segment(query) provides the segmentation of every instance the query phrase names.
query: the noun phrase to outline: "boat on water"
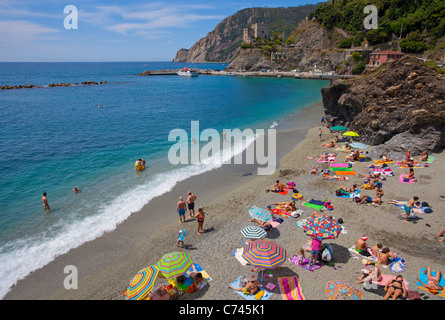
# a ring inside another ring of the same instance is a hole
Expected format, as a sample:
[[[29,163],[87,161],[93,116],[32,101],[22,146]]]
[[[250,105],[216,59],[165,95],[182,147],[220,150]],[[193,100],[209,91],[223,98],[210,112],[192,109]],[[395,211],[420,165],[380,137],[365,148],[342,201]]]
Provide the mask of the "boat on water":
[[[199,73],[198,72],[196,69],[186,68],[184,68],[177,72],[178,75],[183,76],[193,77],[197,77]]]

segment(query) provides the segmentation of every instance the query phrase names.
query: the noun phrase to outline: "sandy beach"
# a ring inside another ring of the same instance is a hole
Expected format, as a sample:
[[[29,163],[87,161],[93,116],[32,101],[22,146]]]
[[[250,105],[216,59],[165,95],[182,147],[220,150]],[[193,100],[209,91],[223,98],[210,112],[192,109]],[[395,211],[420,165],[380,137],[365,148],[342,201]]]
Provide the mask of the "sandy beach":
[[[326,282],[333,280],[344,280],[355,284],[364,266],[362,259],[355,259],[348,250],[363,234],[368,237],[367,243],[371,246],[380,242],[406,261],[405,272],[395,273],[386,268],[381,268],[383,274],[402,275],[409,284],[409,289],[419,291],[425,299],[434,300],[443,298],[418,290],[416,283],[420,269],[427,266],[445,272],[445,244],[437,241],[436,235],[445,228],[444,217],[445,195],[443,190],[445,154],[433,154],[436,158],[429,168],[415,169],[417,182],[412,184],[399,183],[398,176],[406,170],[390,165],[396,175],[383,181],[384,203],[378,207],[370,205],[358,205],[350,199],[335,197],[334,190],[343,184],[349,187],[354,183],[361,184],[364,179],[357,176],[349,176],[349,181],[326,181],[320,176],[308,175],[312,165],[319,165],[321,169],[328,168],[330,164],[314,162],[318,155],[329,150],[319,146],[336,136],[324,127],[321,143],[318,138],[318,127],[322,106],[318,104],[300,115],[310,130],[285,129],[278,137],[280,160],[278,169],[271,176],[243,176],[243,172],[255,172],[255,166],[239,165],[228,165],[178,183],[173,190],[153,200],[139,212],[134,214],[116,229],[61,256],[17,283],[3,299],[124,300],[122,295],[133,276],[141,269],[156,263],[164,254],[175,251],[182,251],[190,254],[194,262],[199,263],[212,279],[204,288],[192,294],[185,294],[178,299],[185,300],[245,300],[227,286],[239,276],[247,275],[253,267],[241,265],[229,252],[242,247],[243,237],[239,230],[256,223],[250,221],[249,208],[256,206],[264,208],[272,202],[291,201],[291,192],[287,196],[264,191],[272,186],[277,179],[285,183],[292,180],[306,201],[312,198],[330,200],[334,208],[329,214],[344,221],[343,225],[347,232],[332,240],[325,240],[333,247],[333,261],[312,273],[287,260],[280,268],[272,270],[273,277],[264,279],[264,284],[271,282],[277,285],[277,277],[288,276],[298,276],[303,295],[307,300],[325,300]],[[305,212],[298,218],[284,218],[284,222],[268,234],[266,239],[272,239],[286,249],[290,259],[308,242],[308,236],[295,224],[300,220],[307,218],[314,210],[301,205],[302,201],[296,205]],[[179,195],[185,196],[189,189],[198,196],[196,207],[203,207],[206,214],[204,225],[205,233],[196,234],[197,221],[188,217],[185,224],[179,224],[176,212],[176,203]],[[404,222],[396,216],[402,209],[387,203],[388,199],[408,200],[415,195],[432,206],[433,213],[423,214],[415,222]],[[79,285],[77,290],[65,290],[62,284],[66,275],[63,271],[66,265],[75,265],[79,272]],[[186,228],[185,248],[176,248],[176,236],[180,228]],[[364,290],[360,283],[357,288],[362,289],[364,300],[382,300],[382,294]],[[362,162],[353,164],[353,170],[363,174],[367,173],[366,167],[371,162]],[[277,286],[272,292],[271,300],[282,300]],[[338,153],[337,162],[344,162],[346,153],[334,151]],[[362,195],[375,196],[375,190],[362,190]],[[164,279],[158,279],[155,286],[167,283]]]

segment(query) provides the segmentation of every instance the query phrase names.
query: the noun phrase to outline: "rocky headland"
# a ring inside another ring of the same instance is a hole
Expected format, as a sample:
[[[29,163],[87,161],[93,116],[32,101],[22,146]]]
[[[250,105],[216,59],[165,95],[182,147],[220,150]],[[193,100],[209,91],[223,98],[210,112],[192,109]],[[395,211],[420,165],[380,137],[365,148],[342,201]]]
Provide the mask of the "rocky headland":
[[[385,154],[400,158],[407,149],[411,150],[413,155],[418,154],[422,151],[437,152],[445,148],[445,78],[422,61],[412,56],[405,56],[397,60],[385,63],[377,69],[366,70],[360,77],[348,80],[337,80],[321,91],[326,117],[330,126],[342,125],[360,134],[360,140],[365,143],[378,146],[372,150],[371,157],[375,158]]]

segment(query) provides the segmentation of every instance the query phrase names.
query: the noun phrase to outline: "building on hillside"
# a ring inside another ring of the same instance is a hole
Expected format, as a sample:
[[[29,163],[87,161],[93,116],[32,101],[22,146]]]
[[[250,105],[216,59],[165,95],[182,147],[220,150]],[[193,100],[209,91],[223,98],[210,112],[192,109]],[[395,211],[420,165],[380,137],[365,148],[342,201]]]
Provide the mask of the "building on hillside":
[[[375,67],[379,66],[383,63],[400,58],[404,55],[403,53],[389,50],[379,52],[371,53],[370,55],[369,66]]]
[[[272,52],[271,55],[271,61],[283,61],[285,58],[285,52]]]
[[[243,41],[248,44],[255,43],[257,38],[262,39],[269,39],[269,27],[267,24],[263,24],[255,23],[257,24],[253,24],[250,28],[244,28],[243,33]]]

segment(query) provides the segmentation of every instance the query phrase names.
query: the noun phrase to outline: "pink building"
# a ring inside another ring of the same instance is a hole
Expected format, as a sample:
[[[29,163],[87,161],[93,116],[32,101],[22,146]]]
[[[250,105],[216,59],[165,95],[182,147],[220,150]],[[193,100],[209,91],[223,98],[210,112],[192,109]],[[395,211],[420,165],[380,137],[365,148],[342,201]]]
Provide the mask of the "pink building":
[[[370,54],[370,58],[369,65],[372,66],[379,66],[383,63],[391,60],[395,60],[403,56],[404,55],[403,53],[389,50],[378,52],[372,53]]]

